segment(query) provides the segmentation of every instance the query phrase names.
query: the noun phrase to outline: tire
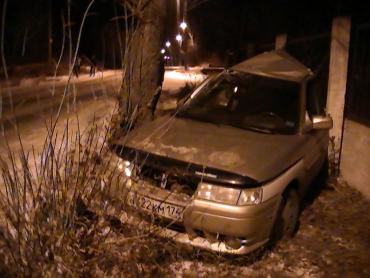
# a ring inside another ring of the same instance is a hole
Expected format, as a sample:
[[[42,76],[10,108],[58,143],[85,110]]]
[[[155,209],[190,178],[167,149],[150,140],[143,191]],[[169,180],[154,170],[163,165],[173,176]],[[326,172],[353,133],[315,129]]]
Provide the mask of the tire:
[[[283,195],[283,206],[281,211],[282,229],[282,237],[291,237],[295,234],[297,226],[300,209],[299,201],[299,197],[297,191],[293,189],[292,189],[287,192],[287,193]]]
[[[294,189],[289,189],[283,193],[281,203],[277,215],[273,229],[271,237],[271,243],[276,243],[279,239],[284,238],[288,238],[293,237],[296,231],[297,227],[300,210],[300,202],[298,192]]]

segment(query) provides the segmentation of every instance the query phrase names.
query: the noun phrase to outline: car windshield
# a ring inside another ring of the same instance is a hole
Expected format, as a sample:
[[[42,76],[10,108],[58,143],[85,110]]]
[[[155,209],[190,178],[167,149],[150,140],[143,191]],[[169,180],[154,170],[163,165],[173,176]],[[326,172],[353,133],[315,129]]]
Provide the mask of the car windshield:
[[[295,133],[297,129],[299,117],[299,94],[300,86],[298,83],[236,72],[226,72],[211,80],[194,93],[178,113],[179,117],[225,125],[267,133]]]

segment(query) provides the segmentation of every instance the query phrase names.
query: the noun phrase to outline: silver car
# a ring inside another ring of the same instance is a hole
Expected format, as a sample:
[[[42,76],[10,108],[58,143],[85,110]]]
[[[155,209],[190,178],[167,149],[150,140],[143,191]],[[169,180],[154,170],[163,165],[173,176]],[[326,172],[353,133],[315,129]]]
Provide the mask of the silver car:
[[[258,55],[212,77],[200,84],[173,115],[159,118],[132,131],[128,136],[114,142],[113,148],[121,160],[118,167],[129,178],[125,188],[127,203],[136,211],[141,211],[143,216],[148,215],[164,228],[159,231],[161,235],[170,236],[176,240],[211,250],[237,254],[244,254],[259,248],[273,239],[294,235],[299,215],[301,202],[310,185],[327,161],[328,131],[333,125],[331,118],[325,114],[320,94],[311,89],[310,84],[313,74],[308,68],[283,51],[273,51]]]

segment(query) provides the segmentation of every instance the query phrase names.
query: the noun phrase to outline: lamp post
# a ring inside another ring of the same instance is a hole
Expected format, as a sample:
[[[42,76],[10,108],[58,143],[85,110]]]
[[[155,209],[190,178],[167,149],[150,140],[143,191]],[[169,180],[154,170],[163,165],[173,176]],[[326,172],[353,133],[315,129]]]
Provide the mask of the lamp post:
[[[182,50],[181,50],[183,38],[181,34],[177,34],[175,38],[179,45],[179,46],[178,50],[179,48],[178,54],[179,52],[179,65],[183,64],[182,63]]]
[[[187,23],[184,21],[182,21],[179,26],[184,32],[187,27]]]
[[[181,46],[182,39],[183,39],[181,34],[177,34],[176,37],[176,39],[179,43]]]
[[[180,31],[181,29],[181,34],[184,34],[181,37],[180,49],[183,67],[184,66],[186,70],[187,69],[187,65],[186,61],[188,42],[188,37],[190,33],[189,30],[187,23],[186,23],[184,19],[179,25]],[[185,40],[184,47],[183,49],[182,45],[182,41]]]

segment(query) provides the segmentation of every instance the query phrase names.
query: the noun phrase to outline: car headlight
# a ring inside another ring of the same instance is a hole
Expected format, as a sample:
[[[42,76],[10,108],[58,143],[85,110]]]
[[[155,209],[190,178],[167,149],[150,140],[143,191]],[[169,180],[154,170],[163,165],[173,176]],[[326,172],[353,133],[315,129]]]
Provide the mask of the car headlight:
[[[238,201],[238,205],[253,205],[261,203],[262,199],[262,188],[254,188],[252,189],[244,189],[242,190]]]
[[[131,177],[134,165],[134,164],[129,161],[120,159],[117,166],[119,171],[123,172],[127,177]]]
[[[196,198],[208,200],[223,203],[232,205],[236,205],[240,194],[240,189],[231,188],[227,187],[213,185],[205,183],[200,183],[197,190],[196,194]]]
[[[214,185],[205,183],[200,183],[196,192],[195,196],[196,198],[218,202],[231,205],[253,205],[261,203],[262,199],[262,188],[248,189],[240,189]]]

